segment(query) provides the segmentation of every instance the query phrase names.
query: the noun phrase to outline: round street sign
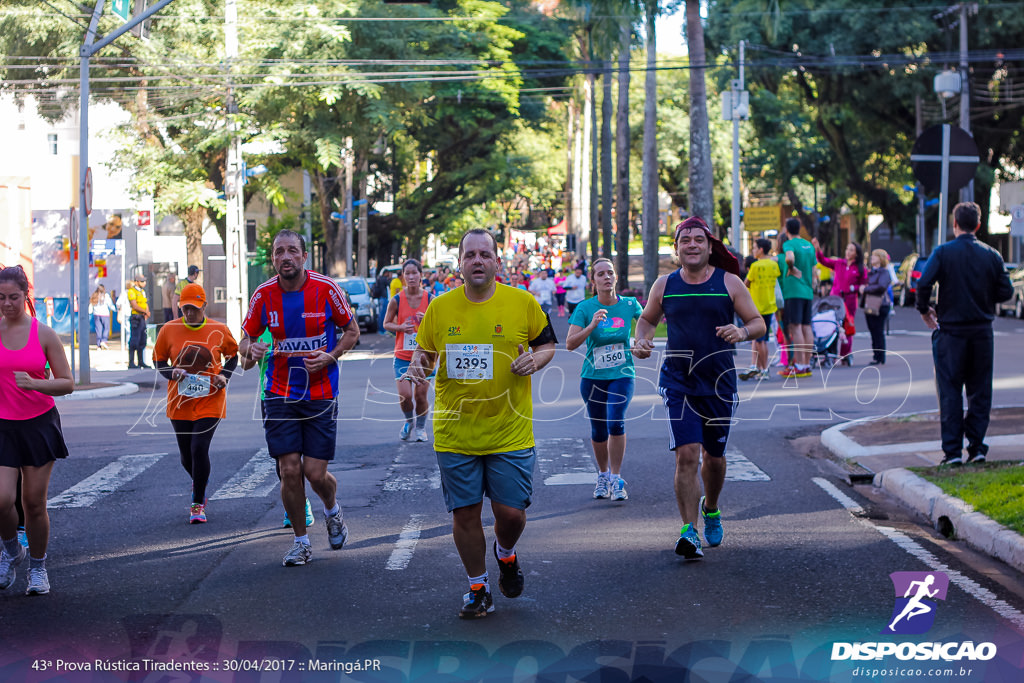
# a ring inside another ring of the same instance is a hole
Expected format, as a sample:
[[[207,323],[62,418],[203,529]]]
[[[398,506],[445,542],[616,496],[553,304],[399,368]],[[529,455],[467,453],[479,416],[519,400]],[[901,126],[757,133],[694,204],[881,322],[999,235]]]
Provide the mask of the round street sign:
[[[69,212],[69,238],[72,250],[76,250],[78,241],[79,223],[78,210],[72,207]]]
[[[93,184],[91,167],[87,167],[85,177],[83,191],[83,200],[86,216],[91,215],[93,194]]]
[[[943,149],[943,127],[949,127],[949,160],[948,191],[952,193],[957,191],[973,179],[978,163],[978,150],[972,135],[958,127],[940,124],[926,129],[916,140],[911,153],[911,164],[914,175],[929,193],[941,190],[941,174]]]

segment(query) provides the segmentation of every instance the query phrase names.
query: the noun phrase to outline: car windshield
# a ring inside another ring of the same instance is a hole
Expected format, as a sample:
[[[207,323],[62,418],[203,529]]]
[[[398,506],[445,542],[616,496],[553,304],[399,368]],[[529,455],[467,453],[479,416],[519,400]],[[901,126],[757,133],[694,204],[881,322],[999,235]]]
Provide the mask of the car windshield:
[[[360,280],[350,280],[348,281],[342,281],[338,283],[351,295],[357,295],[366,293],[367,289],[365,283]]]

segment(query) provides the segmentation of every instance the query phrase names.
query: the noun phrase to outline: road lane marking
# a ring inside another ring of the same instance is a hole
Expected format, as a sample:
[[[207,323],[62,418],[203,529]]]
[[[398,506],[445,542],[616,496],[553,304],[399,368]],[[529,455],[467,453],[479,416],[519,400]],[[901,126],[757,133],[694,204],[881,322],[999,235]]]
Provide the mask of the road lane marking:
[[[88,507],[97,501],[119,489],[161,459],[166,453],[127,455],[122,456],[48,501],[47,507],[51,509],[64,508],[79,508]]]
[[[278,482],[276,476],[272,476],[275,472],[275,460],[269,456],[268,448],[260,448],[253,457],[210,497],[211,500],[234,499],[250,497],[262,497],[268,495],[277,488]]]
[[[933,571],[940,571],[946,574],[950,582],[956,585],[966,593],[1014,624],[1020,629],[1024,629],[1024,614],[998,597],[994,593],[958,571],[952,569],[942,562],[933,554],[903,532],[893,528],[874,524],[869,520],[860,516],[864,513],[863,508],[851,498],[843,493],[829,481],[816,477],[811,480],[837,501],[855,517],[857,521],[877,531],[924,564]]]
[[[768,475],[750,460],[744,456],[742,452],[737,449],[728,449],[725,454],[727,463],[726,476],[725,481],[771,481],[770,475]]]
[[[424,515],[411,515],[409,522],[403,528],[386,565],[386,570],[405,570],[413,557],[414,550],[420,537]]]

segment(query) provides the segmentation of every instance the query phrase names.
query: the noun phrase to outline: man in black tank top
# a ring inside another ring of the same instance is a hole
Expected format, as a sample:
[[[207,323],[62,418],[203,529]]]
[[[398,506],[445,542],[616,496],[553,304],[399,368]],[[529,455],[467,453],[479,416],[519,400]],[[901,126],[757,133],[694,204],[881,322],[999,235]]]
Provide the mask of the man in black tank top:
[[[692,217],[676,226],[675,237],[676,254],[682,268],[655,281],[644,311],[636,326],[633,354],[640,359],[652,355],[654,330],[665,315],[669,337],[659,380],[659,391],[666,407],[670,429],[670,448],[676,455],[674,490],[683,525],[674,551],[689,560],[704,557],[696,527],[698,515],[704,520],[704,537],[708,546],[720,545],[723,535],[718,499],[724,484],[726,470],[725,449],[736,398],[736,376],[733,358],[734,344],[765,335],[765,323],[738,273],[738,263],[700,217]],[[740,328],[733,324],[736,314],[745,322]],[[705,494],[701,497],[701,479]]]

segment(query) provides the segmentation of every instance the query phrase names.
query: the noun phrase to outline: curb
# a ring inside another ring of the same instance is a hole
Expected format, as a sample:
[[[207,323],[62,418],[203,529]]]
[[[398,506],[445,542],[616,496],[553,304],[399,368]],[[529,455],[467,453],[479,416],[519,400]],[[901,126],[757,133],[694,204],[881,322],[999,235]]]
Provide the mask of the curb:
[[[139,385],[129,382],[125,382],[108,387],[78,391],[72,393],[61,397],[55,397],[55,400],[63,400],[67,401],[80,400],[85,400],[99,398],[106,398],[131,394],[139,392]]]
[[[976,549],[999,559],[1020,571],[1024,571],[1024,537],[992,520],[961,500],[943,493],[939,487],[903,468],[895,468],[875,474],[874,485],[886,491],[931,521],[934,527],[945,535],[960,539]]]

